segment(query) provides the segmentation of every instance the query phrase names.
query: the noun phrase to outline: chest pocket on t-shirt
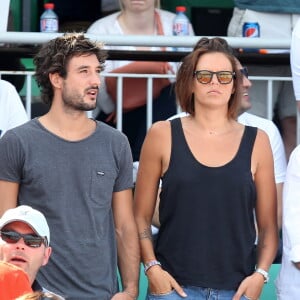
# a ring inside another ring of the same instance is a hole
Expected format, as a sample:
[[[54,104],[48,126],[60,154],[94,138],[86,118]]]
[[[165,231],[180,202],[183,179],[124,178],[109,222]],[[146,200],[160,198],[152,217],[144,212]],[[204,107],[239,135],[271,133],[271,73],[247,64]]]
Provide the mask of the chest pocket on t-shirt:
[[[90,197],[93,202],[98,206],[109,206],[111,205],[112,195],[115,183],[116,178],[116,174],[113,170],[103,167],[105,168],[101,168],[93,169],[92,171],[90,185]]]

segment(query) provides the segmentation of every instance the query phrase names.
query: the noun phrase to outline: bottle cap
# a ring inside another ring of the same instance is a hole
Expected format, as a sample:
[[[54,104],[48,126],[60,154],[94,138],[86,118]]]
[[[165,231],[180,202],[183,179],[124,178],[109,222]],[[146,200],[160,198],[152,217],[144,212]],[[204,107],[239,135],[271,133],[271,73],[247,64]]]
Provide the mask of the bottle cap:
[[[53,11],[54,7],[54,3],[45,3],[44,6],[45,9],[52,9]]]
[[[185,12],[186,11],[186,7],[184,6],[176,6],[176,12]]]

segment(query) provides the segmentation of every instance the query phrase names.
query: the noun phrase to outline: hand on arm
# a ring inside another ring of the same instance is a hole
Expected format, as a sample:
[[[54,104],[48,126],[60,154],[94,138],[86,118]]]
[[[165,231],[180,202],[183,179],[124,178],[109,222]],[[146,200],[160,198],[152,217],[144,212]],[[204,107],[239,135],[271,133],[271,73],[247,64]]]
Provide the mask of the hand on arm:
[[[232,300],[240,300],[242,296],[245,296],[252,300],[252,299],[255,300],[259,299],[259,296],[261,292],[262,288],[264,284],[264,280],[262,276],[255,272],[254,273],[244,279],[241,283],[237,291]]]

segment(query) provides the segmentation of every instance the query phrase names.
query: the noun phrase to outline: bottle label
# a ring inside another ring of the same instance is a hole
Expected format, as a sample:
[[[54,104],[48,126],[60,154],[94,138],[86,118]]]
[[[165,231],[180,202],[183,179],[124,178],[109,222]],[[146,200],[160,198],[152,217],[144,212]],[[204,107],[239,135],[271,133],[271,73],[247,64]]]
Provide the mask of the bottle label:
[[[175,22],[173,25],[173,34],[178,36],[182,36],[189,35],[189,24],[186,22]]]
[[[44,18],[46,19],[41,19],[41,25],[40,23],[41,28],[41,32],[47,32],[49,33],[54,32],[58,32],[58,20],[54,18]]]
[[[259,23],[255,22],[245,22],[242,29],[243,37],[248,37],[253,38],[260,37],[260,28]]]

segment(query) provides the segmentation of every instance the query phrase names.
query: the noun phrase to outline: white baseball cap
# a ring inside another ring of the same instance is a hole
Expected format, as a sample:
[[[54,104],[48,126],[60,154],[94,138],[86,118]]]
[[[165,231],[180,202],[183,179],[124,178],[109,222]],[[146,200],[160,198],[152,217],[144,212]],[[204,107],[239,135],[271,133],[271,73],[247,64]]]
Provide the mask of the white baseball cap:
[[[15,208],[9,209],[5,212],[0,220],[0,231],[6,225],[13,222],[18,221],[24,222],[28,225],[34,230],[36,234],[42,237],[46,237],[49,245],[50,241],[50,231],[45,216],[39,211],[29,206],[25,205],[22,205]]]

